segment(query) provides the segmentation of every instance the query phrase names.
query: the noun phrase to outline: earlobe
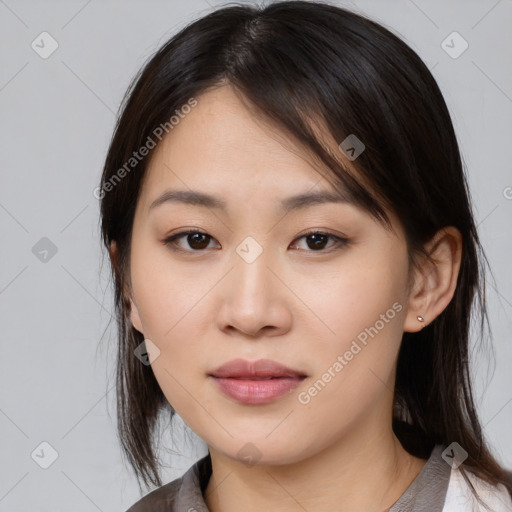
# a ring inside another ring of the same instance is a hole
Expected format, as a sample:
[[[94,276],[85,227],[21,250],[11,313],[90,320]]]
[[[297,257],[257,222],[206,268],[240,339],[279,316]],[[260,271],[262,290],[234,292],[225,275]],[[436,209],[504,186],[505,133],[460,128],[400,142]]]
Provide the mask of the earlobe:
[[[115,240],[110,241],[109,250],[109,254],[112,266],[116,274],[120,273],[119,272],[118,258],[117,245]]]
[[[134,328],[142,334],[142,325],[139,314],[138,309],[130,295],[126,289],[123,293],[123,297],[124,307],[129,311],[128,316]],[[112,240],[110,244],[109,250],[112,263],[118,277],[118,278],[122,280],[122,278],[119,267],[116,241]]]
[[[461,263],[462,251],[462,236],[457,228],[450,226],[442,229],[426,244],[425,249],[430,256],[431,260],[425,259],[421,267],[416,272],[414,285],[410,294],[407,314],[404,324],[404,332],[417,332],[430,323],[443,312],[452,299],[455,292]]]
[[[131,298],[129,299],[130,305],[130,320],[134,328],[142,334],[143,334],[142,324],[140,319],[140,315],[139,314],[138,309],[133,300]]]

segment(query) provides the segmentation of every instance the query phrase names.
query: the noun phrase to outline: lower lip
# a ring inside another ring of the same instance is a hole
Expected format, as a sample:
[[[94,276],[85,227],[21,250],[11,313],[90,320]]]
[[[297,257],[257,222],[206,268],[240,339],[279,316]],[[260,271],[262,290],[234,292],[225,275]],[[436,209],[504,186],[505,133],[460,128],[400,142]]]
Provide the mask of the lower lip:
[[[273,401],[284,394],[288,393],[299,385],[305,377],[283,377],[266,380],[247,380],[231,378],[222,378],[212,377],[222,392],[226,395],[243,404],[265,404]]]

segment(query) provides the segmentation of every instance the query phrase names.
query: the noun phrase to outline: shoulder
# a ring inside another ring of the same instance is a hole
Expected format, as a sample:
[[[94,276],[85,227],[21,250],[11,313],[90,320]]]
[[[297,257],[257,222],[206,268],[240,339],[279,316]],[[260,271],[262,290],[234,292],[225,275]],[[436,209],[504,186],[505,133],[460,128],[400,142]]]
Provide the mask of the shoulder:
[[[126,512],[167,512],[173,510],[176,497],[181,487],[182,487],[183,477],[180,477],[152,491],[131,506]]]
[[[180,477],[154,490],[142,498],[129,508],[126,512],[171,512],[188,510],[207,511],[207,508],[202,493],[211,475],[211,462],[210,455],[208,454],[195,463]]]
[[[496,486],[490,484],[468,471],[466,472],[479,497],[483,503],[479,503],[470,486],[458,468],[452,469],[449,482],[444,506],[441,512],[485,512],[489,511],[496,512],[512,512],[512,501],[511,496],[507,488],[501,484]]]

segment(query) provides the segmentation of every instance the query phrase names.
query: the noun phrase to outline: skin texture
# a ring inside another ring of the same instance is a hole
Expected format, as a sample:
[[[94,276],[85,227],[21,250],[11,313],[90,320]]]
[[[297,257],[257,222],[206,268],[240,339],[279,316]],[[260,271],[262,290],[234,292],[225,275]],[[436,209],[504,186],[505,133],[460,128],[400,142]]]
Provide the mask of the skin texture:
[[[167,399],[189,427],[208,444],[214,471],[204,495],[211,512],[243,510],[380,511],[394,504],[426,463],[406,453],[391,429],[395,365],[403,331],[416,332],[442,312],[453,296],[460,264],[461,244],[459,231],[448,226],[427,245],[437,264],[427,265],[414,274],[413,287],[407,293],[408,262],[406,244],[399,219],[392,215],[394,234],[365,212],[352,204],[327,203],[283,214],[276,210],[281,199],[303,192],[333,189],[297,146],[250,113],[228,85],[198,96],[198,104],[169,134],[154,151],[138,202],[133,227],[129,294],[132,324],[161,351],[151,367]],[[309,376],[295,390],[269,404],[243,405],[221,394],[207,374],[237,356],[250,360],[270,358]],[[397,302],[402,308],[306,405],[297,400],[299,393],[309,389],[348,349],[359,333],[370,327]],[[224,198],[229,208],[224,212],[201,206],[167,203],[149,211],[150,203],[167,188],[206,192]],[[235,250],[247,236],[252,236],[263,251],[250,265]],[[303,234],[313,228],[350,239],[345,246],[328,237],[320,250]],[[163,242],[168,236],[194,228],[210,235],[210,239],[180,237],[174,245],[186,252],[175,252]],[[249,442],[257,447],[259,454],[256,466],[243,460]]]

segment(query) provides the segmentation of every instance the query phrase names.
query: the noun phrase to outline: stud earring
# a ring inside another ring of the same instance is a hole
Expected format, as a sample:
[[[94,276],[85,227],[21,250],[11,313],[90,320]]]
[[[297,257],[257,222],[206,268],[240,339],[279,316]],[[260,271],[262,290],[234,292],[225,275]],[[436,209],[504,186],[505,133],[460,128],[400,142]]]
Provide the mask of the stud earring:
[[[417,316],[417,320],[421,322],[424,322],[424,320],[422,316]]]

